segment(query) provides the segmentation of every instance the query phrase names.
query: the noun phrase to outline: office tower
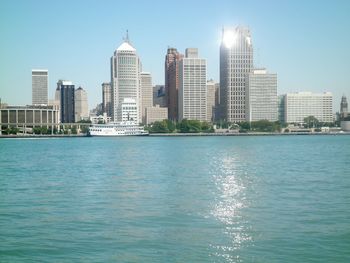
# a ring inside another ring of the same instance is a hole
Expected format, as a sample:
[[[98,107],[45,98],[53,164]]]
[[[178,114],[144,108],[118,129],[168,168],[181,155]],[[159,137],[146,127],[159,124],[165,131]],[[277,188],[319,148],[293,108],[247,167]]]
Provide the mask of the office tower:
[[[146,124],[146,108],[154,106],[153,105],[153,93],[152,78],[150,73],[146,72],[142,72],[140,73],[141,83],[141,99],[140,106],[141,104],[142,123]]]
[[[278,119],[281,123],[285,123],[285,95],[279,95],[278,98]]]
[[[47,105],[48,103],[48,70],[44,70],[34,69],[32,71],[32,104],[35,105]]]
[[[198,50],[194,48],[187,48],[186,51],[186,57],[181,60],[179,66],[179,87],[178,110],[179,120],[186,119],[194,120],[207,121],[207,90],[206,81],[207,77],[206,70],[206,60],[198,57]]]
[[[105,112],[109,118],[113,116],[113,91],[111,83],[107,82],[103,83],[102,84],[102,98],[103,112]]]
[[[212,80],[208,80],[207,83],[207,115],[208,121],[214,122],[216,105],[216,95],[217,91],[216,90],[216,83]]]
[[[60,81],[57,84],[60,90],[60,95],[61,93],[60,100],[61,103],[60,108],[60,112],[61,123],[74,123],[75,121],[75,87],[72,83],[71,81],[58,80]]]
[[[144,122],[148,125],[155,122],[155,121],[159,121],[166,120],[168,117],[168,108],[166,107],[160,107],[159,105],[155,105],[155,106],[146,108],[146,122]]]
[[[87,93],[82,87],[79,87],[79,88],[75,90],[75,121],[86,120],[90,119],[89,118],[88,102]]]
[[[155,105],[159,105],[161,107],[167,107],[167,100],[165,90],[165,86],[163,85],[155,85],[153,88],[153,106]]]
[[[122,114],[120,121],[124,122],[128,121],[137,122],[139,114],[139,108],[137,104],[135,99],[129,98],[124,98],[122,103],[121,104],[121,111],[120,111]]]
[[[222,38],[220,49],[220,99],[222,115],[222,118],[230,122],[241,122],[246,120],[246,106],[245,108],[246,95],[245,84],[246,76],[253,68],[253,48],[249,29],[244,27],[238,27],[234,28],[223,29]]]
[[[122,121],[123,116],[122,109],[122,103],[126,98],[135,100],[138,113],[140,108],[139,102],[140,104],[140,71],[141,65],[135,48],[131,44],[127,35],[124,41],[117,49],[111,59],[111,80],[113,91],[114,108],[113,112],[114,116],[114,121]],[[140,119],[139,112],[134,120],[137,123],[139,123]]]
[[[272,74],[267,72],[266,69],[254,69],[252,72],[246,75],[245,87],[246,93],[246,121],[252,121],[267,120],[273,122],[278,120],[278,112],[277,89],[277,74]]]
[[[299,92],[295,93],[287,93],[285,96],[285,123],[303,123],[305,117],[313,116],[319,120],[317,121],[329,123],[333,121],[332,98],[332,93],[328,92],[322,93]]]
[[[347,99],[345,95],[343,95],[341,99],[340,110],[340,118],[342,119],[347,117],[348,115],[348,106]]]
[[[178,100],[179,78],[179,62],[184,56],[178,52],[176,48],[168,48],[167,53],[165,59],[165,88],[168,110],[168,118],[171,120],[178,120]]]

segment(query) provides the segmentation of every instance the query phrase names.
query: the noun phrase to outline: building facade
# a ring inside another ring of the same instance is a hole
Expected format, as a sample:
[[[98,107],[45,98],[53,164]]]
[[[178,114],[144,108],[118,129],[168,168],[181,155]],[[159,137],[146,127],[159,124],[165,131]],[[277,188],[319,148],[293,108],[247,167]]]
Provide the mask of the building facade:
[[[277,74],[273,74],[269,73],[264,69],[255,69],[250,73],[246,75],[246,82],[245,80],[246,88],[245,87],[246,95],[246,121],[252,121],[267,120],[273,122],[278,120],[278,109],[277,86]]]
[[[141,104],[142,123],[145,124],[146,122],[146,108],[154,106],[153,105],[153,93],[152,78],[150,73],[148,72],[142,72],[140,73],[141,81],[141,99],[140,106]]]
[[[165,86],[163,85],[155,85],[153,88],[153,106],[158,105],[161,107],[167,107],[167,100],[165,90]]]
[[[333,98],[332,93],[328,92],[322,93],[299,92],[295,93],[287,93],[285,96],[285,123],[303,123],[305,117],[313,116],[319,120],[317,121],[328,123],[333,122],[333,115],[332,102]]]
[[[102,98],[103,112],[105,112],[109,118],[113,116],[113,91],[111,83],[107,82],[103,83],[102,84]]]
[[[33,69],[32,72],[32,104],[35,105],[47,105],[48,103],[48,70]]]
[[[141,66],[140,61],[135,48],[131,44],[127,36],[125,40],[117,49],[111,59],[111,81],[113,90],[113,94],[114,108],[113,113],[114,121],[122,121],[123,117],[122,108],[122,104],[124,101],[124,99],[133,99],[139,112],[140,108],[140,70]],[[140,114],[138,113],[134,121],[138,123],[140,122]]]
[[[79,87],[79,88],[75,90],[75,121],[86,120],[90,119],[89,118],[88,99],[87,92],[81,87]]]
[[[167,53],[165,59],[165,89],[168,111],[168,118],[171,120],[178,120],[178,100],[179,78],[179,63],[184,56],[178,52],[176,48],[168,48]]]
[[[181,60],[179,66],[179,82],[178,115],[178,120],[186,119],[204,121],[208,121],[207,110],[207,76],[206,69],[207,67],[206,60],[198,57],[198,50],[195,48],[187,48],[186,51],[186,57]]]
[[[220,49],[220,94],[221,118],[231,122],[241,122],[246,120],[246,108],[245,104],[246,100],[246,93],[245,86],[246,76],[253,68],[253,48],[250,31],[248,28],[242,27],[237,27],[235,28],[228,28],[223,29],[222,38]]]
[[[148,125],[156,121],[160,121],[164,120],[168,118],[168,108],[166,107],[161,107],[158,105],[157,105],[153,107],[147,107],[146,110],[146,124]]]
[[[131,121],[137,123],[139,115],[139,109],[137,105],[136,100],[131,98],[125,98],[122,103],[121,106],[121,117],[120,121],[124,122],[127,121]]]
[[[285,95],[278,95],[278,119],[281,123],[285,123]]]
[[[347,99],[345,95],[343,95],[341,99],[340,108],[340,118],[342,119],[347,117],[348,115],[348,104]]]
[[[75,87],[72,83],[71,81],[67,81],[61,80],[57,83],[60,88],[60,113],[61,123],[74,123],[75,121]]]
[[[218,99],[219,91],[219,83],[216,83],[212,80],[208,80],[207,83],[207,115],[208,121],[214,122],[216,120],[216,116],[217,108],[219,104],[219,97]]]

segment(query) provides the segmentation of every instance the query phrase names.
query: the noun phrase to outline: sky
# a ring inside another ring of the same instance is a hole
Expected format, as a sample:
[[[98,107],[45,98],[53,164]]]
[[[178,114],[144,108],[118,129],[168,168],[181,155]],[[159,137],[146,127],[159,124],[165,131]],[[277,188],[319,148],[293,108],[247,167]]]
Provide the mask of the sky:
[[[165,55],[168,47],[174,47],[183,53],[187,47],[198,47],[200,57],[208,60],[207,77],[219,82],[219,50],[222,27],[226,27],[242,25],[250,28],[254,50],[254,67],[264,67],[270,72],[278,74],[278,94],[301,91],[322,92],[329,91],[333,93],[334,112],[339,111],[340,97],[345,94],[350,101],[350,75],[349,71],[350,53],[350,1],[294,0],[237,1],[233,0],[199,1],[159,1],[77,0],[73,1],[17,0],[0,0],[0,99],[11,105],[25,105],[31,103],[31,69],[49,69],[49,99],[53,98],[58,79],[71,80],[77,87],[81,86],[87,91],[90,109],[102,101],[102,82],[110,82],[110,58],[115,50],[122,42],[127,29],[132,44],[136,48],[144,70],[152,74],[154,84],[164,84],[164,65]]]

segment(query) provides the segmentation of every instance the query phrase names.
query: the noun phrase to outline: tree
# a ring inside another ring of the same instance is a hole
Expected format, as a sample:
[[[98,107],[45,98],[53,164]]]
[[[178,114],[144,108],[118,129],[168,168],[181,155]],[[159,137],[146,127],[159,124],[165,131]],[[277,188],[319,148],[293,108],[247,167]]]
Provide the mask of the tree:
[[[316,117],[312,116],[309,116],[304,118],[304,126],[307,128],[314,128],[319,127],[319,121]]]

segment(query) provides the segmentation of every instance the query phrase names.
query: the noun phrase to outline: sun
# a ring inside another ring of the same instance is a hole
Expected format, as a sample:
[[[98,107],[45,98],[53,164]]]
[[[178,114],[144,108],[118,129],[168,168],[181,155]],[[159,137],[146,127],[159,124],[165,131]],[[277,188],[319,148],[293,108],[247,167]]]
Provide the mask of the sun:
[[[237,36],[234,31],[229,30],[228,31],[224,31],[222,40],[224,45],[228,48],[231,48],[234,44],[237,37]]]

